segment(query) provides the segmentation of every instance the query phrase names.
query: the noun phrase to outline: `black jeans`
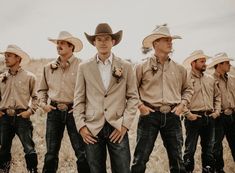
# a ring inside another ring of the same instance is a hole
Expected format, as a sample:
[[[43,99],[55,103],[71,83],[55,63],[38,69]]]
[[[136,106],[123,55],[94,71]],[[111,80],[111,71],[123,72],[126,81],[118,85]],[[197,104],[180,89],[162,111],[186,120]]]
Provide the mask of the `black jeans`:
[[[56,109],[49,112],[47,116],[46,137],[47,152],[45,156],[44,162],[43,173],[54,173],[58,170],[58,165],[59,157],[58,157],[65,126],[67,127],[68,134],[77,159],[77,169],[79,173],[90,173],[89,169],[88,164],[86,160],[84,144],[82,138],[78,132],[76,126],[73,114],[72,113],[68,113],[68,111],[61,111]]]
[[[182,157],[182,146],[183,142],[182,129],[180,117],[171,112],[166,114],[161,113],[158,111],[152,112],[146,116],[141,116],[139,120],[137,132],[137,145],[135,149],[134,156],[133,164],[131,170],[132,173],[144,173],[146,169],[146,164],[152,151],[159,132],[160,131],[161,136],[168,155],[169,160],[170,172],[173,173],[185,173],[185,170]]]
[[[199,136],[200,136],[201,142],[201,146],[202,150],[201,154],[202,164],[202,169],[204,168],[205,169],[209,166],[211,170],[213,170],[215,161],[213,155],[213,149],[215,141],[215,127],[214,123],[215,121],[212,117],[206,116],[203,114],[198,114],[202,116],[202,117],[194,121],[191,121],[187,119],[185,119],[186,137],[185,145],[184,160],[185,166],[187,171],[192,172],[194,169],[194,156],[196,149]]]
[[[214,155],[216,162],[216,170],[223,170],[224,165],[223,154],[223,147],[222,142],[225,136],[227,140],[232,153],[233,159],[235,163],[235,113],[231,114],[233,115],[228,115],[222,114],[216,119],[215,126],[215,140]]]
[[[97,140],[98,142],[94,144],[86,144],[86,147],[87,159],[90,167],[91,173],[106,173],[106,165],[107,149],[105,148],[108,148],[109,153],[110,157],[111,167],[112,173],[130,173],[130,152],[128,134],[126,133],[121,143],[114,143],[110,142],[109,135],[113,132],[114,128],[109,124],[106,122],[104,126],[100,132],[99,132]]]
[[[0,146],[1,144],[0,151],[0,169],[5,170],[8,172],[10,168],[11,154],[12,141],[15,135],[16,134],[19,138],[23,146],[24,150],[26,163],[27,165],[27,169],[31,171],[33,170],[36,171],[38,162],[37,159],[37,155],[35,149],[35,145],[32,139],[32,134],[33,128],[32,123],[29,118],[23,118],[20,116],[9,116],[5,113],[0,119]]]

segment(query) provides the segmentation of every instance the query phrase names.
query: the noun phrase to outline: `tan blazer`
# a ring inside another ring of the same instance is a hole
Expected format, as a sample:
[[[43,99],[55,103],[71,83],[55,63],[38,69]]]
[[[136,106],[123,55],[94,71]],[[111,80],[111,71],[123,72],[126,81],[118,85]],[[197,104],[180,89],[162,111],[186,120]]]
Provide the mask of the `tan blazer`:
[[[129,129],[133,121],[137,111],[138,97],[137,88],[133,69],[130,63],[121,59],[117,57],[113,56],[112,69],[117,68],[122,68],[123,70],[121,79],[118,81],[112,74],[107,92],[104,87],[98,67],[96,56],[88,61],[79,65],[76,84],[75,88],[74,105],[74,115],[76,119],[76,124],[79,131],[83,126],[87,126],[91,133],[95,136],[99,133],[99,131],[103,128],[105,121],[109,122],[115,129],[121,130],[122,125]]]

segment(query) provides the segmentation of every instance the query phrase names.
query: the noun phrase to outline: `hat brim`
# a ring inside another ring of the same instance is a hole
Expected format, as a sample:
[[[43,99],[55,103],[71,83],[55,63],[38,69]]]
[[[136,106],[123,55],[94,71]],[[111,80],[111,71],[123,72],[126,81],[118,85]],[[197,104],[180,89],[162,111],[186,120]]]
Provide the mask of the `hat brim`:
[[[202,55],[196,55],[187,57],[184,61],[183,64],[183,66],[187,68],[191,67],[191,63],[196,60],[202,58],[206,58],[206,60],[211,59],[209,58],[213,58],[204,54],[200,54]]]
[[[25,52],[21,50],[20,51],[16,50],[11,50],[13,51],[10,50],[8,50],[4,52],[0,52],[0,54],[5,55],[5,53],[11,53],[15,54],[20,57],[21,57],[21,61],[20,65],[25,66],[23,65],[27,65],[30,61],[30,56]]]
[[[70,43],[75,46],[74,52],[78,52],[82,50],[83,46],[82,41],[80,39],[73,37],[69,38],[63,39],[55,39],[49,38],[47,39],[55,44],[57,44],[57,41],[65,41]]]
[[[207,67],[208,69],[212,68],[216,65],[223,62],[230,61],[234,61],[234,59],[230,58],[220,58],[222,59],[218,59],[216,60],[211,62]]]
[[[171,35],[156,34],[152,34],[148,36],[143,39],[142,43],[143,47],[147,48],[151,48],[152,47],[152,43],[156,40],[162,38],[168,38],[177,39],[181,39],[183,38],[177,35],[169,36]]]
[[[110,35],[112,38],[113,40],[114,38],[115,42],[114,46],[120,43],[120,42],[122,38],[123,31],[121,30],[119,31],[118,32],[113,34],[107,33],[101,33],[93,35],[89,35],[86,33],[84,33],[88,41],[88,42],[94,46],[95,46],[94,44],[95,38],[96,36],[105,35]]]

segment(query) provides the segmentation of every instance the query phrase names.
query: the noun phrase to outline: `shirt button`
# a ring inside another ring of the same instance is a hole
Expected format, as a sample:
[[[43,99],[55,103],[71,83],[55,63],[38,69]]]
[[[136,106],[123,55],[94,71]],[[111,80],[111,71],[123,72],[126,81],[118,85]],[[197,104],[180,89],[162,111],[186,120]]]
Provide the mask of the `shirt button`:
[[[107,97],[107,93],[106,95],[103,97]]]
[[[104,110],[105,111],[107,111],[106,107]]]

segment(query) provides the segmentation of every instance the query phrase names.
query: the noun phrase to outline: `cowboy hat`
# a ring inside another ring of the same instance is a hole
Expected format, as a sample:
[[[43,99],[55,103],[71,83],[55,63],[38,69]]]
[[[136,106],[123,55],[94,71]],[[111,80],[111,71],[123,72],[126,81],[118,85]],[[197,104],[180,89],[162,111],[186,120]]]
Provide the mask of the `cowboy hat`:
[[[28,64],[30,60],[30,56],[20,48],[16,45],[12,44],[11,44],[9,45],[8,45],[6,50],[4,52],[0,52],[0,54],[1,54],[5,55],[5,53],[12,53],[18,56],[22,59],[20,64],[23,65],[24,65]]]
[[[196,50],[192,52],[189,57],[188,57],[184,60],[183,65],[186,67],[190,67],[192,62],[198,59],[202,58],[206,58],[207,59],[212,58],[207,55],[206,56],[202,50]]]
[[[57,41],[65,41],[70,43],[75,46],[74,52],[78,52],[81,51],[81,50],[83,47],[82,41],[79,39],[73,36],[69,32],[65,31],[61,31],[59,34],[57,39],[48,38],[48,40],[56,44],[57,44]]]
[[[215,57],[213,57],[212,61],[208,66],[207,68],[211,68],[220,63],[227,61],[235,61],[233,59],[228,57],[228,55],[224,52],[222,52],[217,54],[216,53]]]
[[[115,41],[115,42],[114,46],[118,44],[121,40],[122,39],[122,35],[123,31],[121,30],[116,33],[113,33],[113,32],[110,26],[106,23],[102,23],[98,24],[96,28],[95,33],[94,35],[89,35],[86,33],[84,33],[86,37],[90,44],[94,45],[95,37],[101,35],[105,35],[107,34],[111,36]]]
[[[173,39],[181,39],[181,37],[176,35],[171,35],[168,26],[167,28],[167,24],[162,24],[164,25],[160,25],[156,26],[156,27],[152,32],[152,33],[143,39],[142,44],[144,48],[150,48],[152,47],[152,43],[156,40],[162,38],[169,37]]]

